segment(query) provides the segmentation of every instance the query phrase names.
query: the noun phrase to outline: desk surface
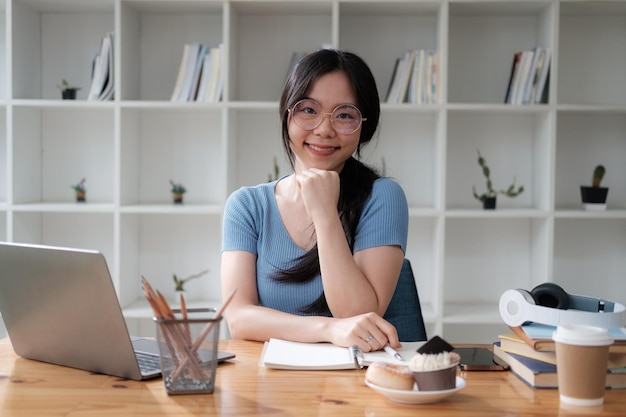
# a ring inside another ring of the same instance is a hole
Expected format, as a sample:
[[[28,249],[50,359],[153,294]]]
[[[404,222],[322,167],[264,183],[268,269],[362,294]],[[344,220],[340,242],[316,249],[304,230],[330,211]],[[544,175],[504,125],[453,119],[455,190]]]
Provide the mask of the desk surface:
[[[167,396],[161,378],[142,383],[23,359],[15,355],[8,339],[2,339],[0,343],[0,413],[3,417],[54,416],[177,416],[200,415],[245,416],[262,415],[273,416],[414,416],[420,413],[430,416],[474,416],[478,417],[503,416],[624,416],[626,412],[626,390],[607,390],[604,405],[599,407],[566,409],[559,407],[558,390],[532,390],[510,372],[464,372],[459,374],[468,382],[463,390],[439,403],[424,405],[405,405],[393,403],[363,384],[365,370],[329,371],[285,371],[268,369],[257,366],[262,343],[230,340],[220,341],[220,349],[236,352],[237,358],[228,363],[220,365],[217,372],[217,385],[215,393],[207,395]]]

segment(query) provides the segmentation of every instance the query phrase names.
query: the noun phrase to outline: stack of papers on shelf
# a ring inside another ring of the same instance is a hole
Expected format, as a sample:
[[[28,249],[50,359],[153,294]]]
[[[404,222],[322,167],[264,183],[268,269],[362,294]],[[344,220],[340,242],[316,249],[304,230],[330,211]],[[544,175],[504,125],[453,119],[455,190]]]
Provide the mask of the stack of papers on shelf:
[[[101,44],[101,48],[94,58],[93,63],[91,87],[87,96],[87,100],[92,101],[103,101],[112,100],[114,96],[114,68],[113,64],[114,52],[114,36],[113,32],[108,32],[103,38]]]

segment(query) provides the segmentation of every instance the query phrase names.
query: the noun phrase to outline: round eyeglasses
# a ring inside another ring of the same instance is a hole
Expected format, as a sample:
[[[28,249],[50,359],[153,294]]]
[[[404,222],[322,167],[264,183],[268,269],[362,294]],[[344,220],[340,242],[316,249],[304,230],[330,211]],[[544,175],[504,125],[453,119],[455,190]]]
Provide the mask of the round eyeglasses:
[[[330,113],[323,112],[320,104],[313,100],[309,99],[305,99],[298,102],[289,110],[292,119],[296,125],[305,130],[312,130],[321,125],[324,115],[329,115],[332,127],[338,132],[344,134],[349,134],[353,133],[359,129],[363,121],[368,120],[362,117],[361,113],[356,106],[349,104],[342,104],[338,106]]]

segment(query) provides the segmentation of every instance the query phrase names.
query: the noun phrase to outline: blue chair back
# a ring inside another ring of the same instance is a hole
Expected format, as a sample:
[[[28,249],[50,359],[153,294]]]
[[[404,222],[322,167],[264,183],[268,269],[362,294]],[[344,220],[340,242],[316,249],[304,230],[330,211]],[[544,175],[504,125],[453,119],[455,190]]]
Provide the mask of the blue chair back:
[[[395,326],[401,342],[422,341],[426,341],[427,337],[418,294],[413,272],[409,259],[404,259],[397,285],[387,310],[383,317]]]

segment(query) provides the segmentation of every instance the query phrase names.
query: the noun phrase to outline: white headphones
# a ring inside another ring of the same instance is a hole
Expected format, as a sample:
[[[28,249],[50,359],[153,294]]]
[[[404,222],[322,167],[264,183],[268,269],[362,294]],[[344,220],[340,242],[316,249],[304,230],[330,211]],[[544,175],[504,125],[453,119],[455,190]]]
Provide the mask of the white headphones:
[[[580,324],[596,326],[606,328],[619,328],[624,327],[626,315],[626,309],[623,304],[598,298],[568,294],[559,285],[552,283],[544,283],[534,288],[531,292],[521,289],[506,290],[500,297],[499,306],[500,314],[505,324],[515,327],[527,322],[534,322],[554,326],[565,324]]]

